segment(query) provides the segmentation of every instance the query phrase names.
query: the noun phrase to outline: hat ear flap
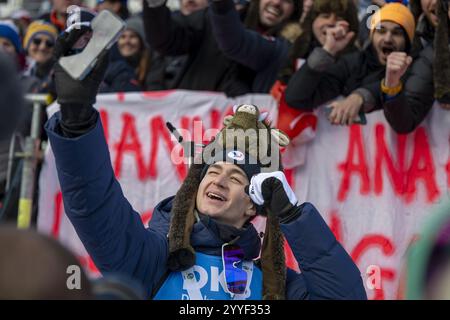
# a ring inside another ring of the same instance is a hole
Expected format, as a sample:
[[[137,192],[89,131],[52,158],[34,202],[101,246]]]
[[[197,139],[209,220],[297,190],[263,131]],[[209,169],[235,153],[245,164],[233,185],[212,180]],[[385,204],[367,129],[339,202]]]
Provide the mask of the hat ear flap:
[[[272,212],[267,212],[266,228],[262,246],[261,257],[261,267],[263,274],[263,300],[281,300],[285,299],[286,270],[284,248],[284,238],[279,225],[277,217]]]
[[[192,267],[195,263],[195,252],[190,243],[190,238],[193,226],[196,218],[194,212],[196,204],[196,198],[198,189],[201,179],[201,173],[205,164],[193,164],[190,168],[187,176],[175,197],[173,203],[170,229],[168,235],[169,247],[168,268],[172,271],[182,271]]]
[[[276,142],[282,147],[286,147],[290,142],[290,140],[288,136],[284,133],[278,129],[271,129],[271,134],[275,141]]]

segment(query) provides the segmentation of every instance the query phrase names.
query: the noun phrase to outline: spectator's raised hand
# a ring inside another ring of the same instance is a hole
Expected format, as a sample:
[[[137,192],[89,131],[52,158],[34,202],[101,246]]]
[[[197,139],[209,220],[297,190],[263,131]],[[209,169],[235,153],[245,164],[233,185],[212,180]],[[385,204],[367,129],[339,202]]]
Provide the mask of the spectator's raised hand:
[[[329,116],[329,120],[331,124],[336,125],[352,125],[354,122],[364,102],[362,97],[358,94],[351,94],[345,99],[331,103],[330,108],[331,106],[332,110]]]
[[[356,34],[352,31],[349,32],[349,23],[345,21],[341,21],[336,24],[336,26],[331,28],[327,29],[326,34],[326,38],[324,46],[323,44],[323,49],[333,56],[335,56],[345,48],[346,48],[355,35]]]
[[[405,52],[393,52],[387,57],[385,80],[385,86],[390,88],[394,88],[400,85],[400,81],[402,76],[404,75],[408,68],[411,64],[413,60],[412,57],[408,56]]]

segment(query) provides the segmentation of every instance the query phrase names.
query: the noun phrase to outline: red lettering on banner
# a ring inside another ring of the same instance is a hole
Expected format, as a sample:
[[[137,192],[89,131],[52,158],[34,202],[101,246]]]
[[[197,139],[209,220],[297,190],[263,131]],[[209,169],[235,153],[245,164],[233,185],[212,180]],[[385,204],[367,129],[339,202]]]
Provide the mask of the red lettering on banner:
[[[295,168],[291,169],[285,169],[284,171],[286,178],[287,181],[290,186],[294,191],[295,189]]]
[[[140,215],[141,217],[142,222],[144,225],[144,226],[148,227],[148,223],[149,223],[152,217],[153,210],[152,210],[145,212]]]
[[[367,162],[365,156],[365,151],[362,138],[361,126],[357,125],[350,126],[349,147],[346,161],[340,164],[338,167],[343,173],[338,193],[338,201],[342,202],[346,200],[350,187],[351,176],[355,174],[359,176],[361,180],[360,189],[360,193],[364,195],[368,194],[370,190],[370,183]],[[358,159],[355,163],[355,153]]]
[[[416,194],[416,184],[419,179],[422,180],[425,186],[427,194],[427,201],[431,203],[438,198],[440,193],[435,178],[435,168],[433,159],[425,130],[423,127],[419,127],[415,132],[414,141],[414,152],[410,167],[407,174],[407,182],[405,198],[406,202],[411,202]]]
[[[355,247],[352,252],[351,256],[354,262],[358,263],[362,255],[369,250],[374,247],[380,247],[382,251],[385,256],[391,256],[395,253],[395,248],[391,240],[382,235],[374,234],[376,235],[366,235]],[[381,287],[374,290],[374,297],[371,299],[377,300],[381,300],[385,298],[384,290],[383,285],[383,280],[393,281],[396,274],[395,270],[388,268],[380,268],[381,272],[381,280],[380,278]]]
[[[204,139],[205,128],[203,124],[203,122],[199,116],[192,118],[186,116],[182,116],[180,122],[181,128],[184,129],[183,132],[190,132],[190,136],[183,136],[183,138],[187,141],[194,141],[194,143],[206,144],[210,142]],[[199,131],[197,126],[201,127],[201,131],[200,129]],[[193,124],[197,122],[197,125]]]
[[[383,191],[383,176],[382,171],[383,163],[385,163],[390,180],[394,187],[394,192],[398,195],[403,195],[405,187],[405,162],[406,140],[406,135],[398,135],[397,142],[397,165],[395,165],[391,155],[390,154],[385,141],[385,127],[381,124],[377,124],[375,128],[376,142],[375,176],[374,183],[375,194],[380,195]]]
[[[211,124],[210,128],[219,129],[223,126],[221,120],[222,119],[220,111],[216,109],[212,109],[210,114]]]
[[[124,102],[125,100],[125,93],[121,92],[118,92],[117,95],[117,100],[120,102]]]
[[[78,256],[78,260],[80,261],[81,266],[88,270],[91,275],[100,276],[100,272],[96,266],[92,259],[89,255],[85,256]]]
[[[63,208],[63,203],[62,192],[60,191],[56,193],[55,197],[54,216],[53,223],[51,231],[51,234],[53,238],[57,239],[59,238],[59,234],[62,216]]]
[[[435,177],[436,173],[433,157],[425,129],[421,127],[416,130],[413,137],[414,141],[413,154],[409,168],[406,167],[407,135],[397,135],[396,159],[388,148],[385,137],[385,127],[382,123],[375,126],[375,137],[376,142],[374,182],[374,191],[376,195],[381,195],[384,189],[383,176],[383,168],[384,166],[391,184],[396,195],[403,197],[405,202],[409,203],[413,200],[417,193],[416,185],[419,180],[422,181],[425,187],[427,196],[427,200],[430,204],[437,199],[440,194]],[[346,200],[351,186],[351,179],[354,174],[360,177],[360,195],[368,195],[370,191],[370,179],[368,167],[365,155],[365,149],[363,143],[362,132],[360,126],[353,125],[350,130],[347,158],[343,163],[339,164],[338,169],[343,172],[337,197],[338,201],[342,202]],[[448,183],[450,187],[450,163],[447,167],[448,175]]]
[[[108,114],[106,110],[101,109],[99,112],[100,113],[100,117],[102,124],[102,126],[104,131],[105,139],[108,145],[109,145],[109,118]]]
[[[151,148],[150,161],[149,174],[151,178],[157,178],[157,166],[159,142],[159,137],[163,137],[162,138],[166,145],[166,149],[169,155],[174,147],[175,147],[175,143],[171,139],[169,130],[166,127],[162,117],[158,116],[150,120],[151,136]],[[186,177],[187,173],[187,169],[185,164],[181,163],[176,165],[176,170],[179,180],[182,181]]]
[[[286,259],[286,266],[291,269],[297,272],[301,271],[300,270],[298,263],[287,241],[285,239],[284,246],[284,251]]]
[[[195,143],[199,143],[208,144],[213,137],[211,135],[207,135],[207,130],[205,130],[204,122],[200,116],[196,116],[192,118],[186,116],[182,116],[180,121],[180,125],[183,129],[192,133],[190,137],[183,137],[186,139],[188,138],[192,140],[193,139]],[[222,126],[221,119],[221,112],[215,108],[210,111],[210,121],[208,129],[215,129],[219,130]],[[194,125],[195,121],[201,125],[201,132],[198,127],[198,125]],[[218,132],[210,132],[216,134]]]
[[[172,94],[176,92],[176,90],[165,90],[161,91],[155,91],[141,92],[143,98],[150,99],[160,99],[165,98]]]
[[[144,161],[142,153],[142,147],[136,130],[135,121],[135,117],[128,113],[122,114],[123,129],[121,135],[120,141],[114,145],[116,152],[116,156],[114,162],[114,171],[117,178],[120,178],[122,166],[123,156],[128,153],[133,155],[135,158],[138,178],[142,181],[146,178],[146,170]]]

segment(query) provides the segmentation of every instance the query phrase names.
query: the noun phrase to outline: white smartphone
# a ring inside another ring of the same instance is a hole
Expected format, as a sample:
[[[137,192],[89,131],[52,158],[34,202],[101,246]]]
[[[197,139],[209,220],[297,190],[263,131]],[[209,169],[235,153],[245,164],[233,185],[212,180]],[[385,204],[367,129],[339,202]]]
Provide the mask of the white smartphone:
[[[103,10],[93,19],[91,24],[92,32],[92,36],[82,52],[77,54],[60,58],[59,62],[63,69],[74,79],[81,80],[90,72],[95,65],[100,54],[111,47],[117,40],[123,30],[125,29],[126,25],[124,21],[109,11],[107,10]]]

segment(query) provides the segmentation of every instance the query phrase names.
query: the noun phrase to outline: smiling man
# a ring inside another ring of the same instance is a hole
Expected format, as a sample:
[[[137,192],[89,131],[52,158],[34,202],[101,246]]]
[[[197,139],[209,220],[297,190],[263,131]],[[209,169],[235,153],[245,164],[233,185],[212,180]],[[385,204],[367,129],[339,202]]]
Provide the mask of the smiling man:
[[[210,166],[203,178],[199,186],[196,201],[198,211],[215,219],[220,222],[228,224],[238,228],[242,228],[246,221],[256,214],[256,210],[254,205],[248,196],[243,190],[245,186],[249,184],[249,179],[244,171],[235,165],[225,162],[219,162]]]
[[[149,299],[221,299],[226,300],[259,299],[366,299],[359,270],[344,249],[337,241],[317,210],[309,203],[300,204],[288,183],[280,165],[279,146],[286,146],[288,141],[284,135],[261,120],[257,106],[247,105],[237,107],[234,115],[225,119],[226,126],[195,160],[176,195],[165,199],[154,208],[152,219],[147,229],[124,195],[114,174],[99,115],[92,106],[106,66],[104,57],[83,81],[73,80],[58,64],[54,71],[61,110],[50,119],[46,127],[54,154],[66,212],[85,247],[101,272],[122,273],[140,280],[146,287]],[[299,273],[286,268],[283,247],[286,238],[303,272]],[[267,223],[262,246],[261,235],[250,222],[257,215],[266,215]],[[60,38],[58,52],[66,53],[76,39]],[[247,130],[259,130],[258,139],[248,140]],[[271,150],[270,155],[259,151],[261,147]],[[237,140],[228,140],[228,133],[232,133]],[[237,127],[246,128],[242,135]]]
[[[295,9],[295,5],[293,0],[260,0],[259,11],[260,20],[262,25],[268,27],[272,27],[280,24],[291,16]]]
[[[337,59],[338,55],[356,35],[348,30],[348,24],[344,22],[338,22],[335,28],[327,29],[325,44],[321,48],[317,48],[312,52],[307,61],[291,79],[286,90],[286,102],[292,107],[305,110],[312,110],[340,96],[345,96],[343,100],[333,102],[329,105],[332,109],[329,116],[330,123],[337,125],[352,125],[360,112],[371,112],[381,107],[374,98],[381,95],[380,82],[384,78],[387,58],[391,54],[395,52],[409,53],[414,38],[415,22],[412,14],[407,7],[399,3],[389,3],[384,6],[373,16],[370,31],[370,40],[364,50],[347,54]],[[392,121],[387,113],[388,121]]]

